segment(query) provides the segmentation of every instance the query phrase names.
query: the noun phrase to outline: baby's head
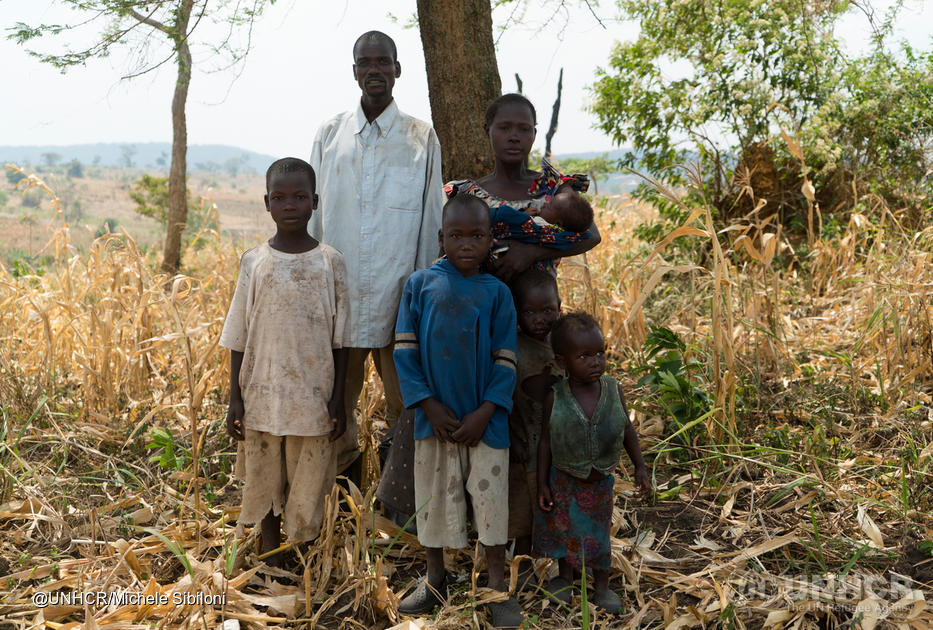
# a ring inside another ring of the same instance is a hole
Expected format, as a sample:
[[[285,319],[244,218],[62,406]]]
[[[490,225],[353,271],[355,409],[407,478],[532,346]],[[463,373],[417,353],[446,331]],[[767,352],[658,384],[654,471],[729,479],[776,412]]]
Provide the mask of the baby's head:
[[[530,269],[517,277],[511,284],[512,293],[516,308],[519,327],[525,335],[539,341],[545,341],[560,313],[560,299],[556,279],[548,272],[536,269]]]
[[[605,371],[606,366],[605,345],[603,336],[597,322],[589,314],[581,312],[572,312],[560,317],[551,329],[551,344],[557,363],[564,369],[571,380],[580,383],[588,383],[597,381]]]
[[[593,210],[590,204],[583,195],[572,190],[563,190],[554,195],[551,200],[545,203],[537,214],[550,223],[559,226],[567,231],[577,233],[587,231],[593,222]]]

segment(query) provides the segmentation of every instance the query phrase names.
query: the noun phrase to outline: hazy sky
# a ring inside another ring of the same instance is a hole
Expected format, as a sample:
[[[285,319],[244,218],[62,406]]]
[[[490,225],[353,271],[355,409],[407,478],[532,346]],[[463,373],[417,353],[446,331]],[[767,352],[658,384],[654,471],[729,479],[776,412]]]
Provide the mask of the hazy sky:
[[[403,27],[415,12],[415,0],[277,0],[254,26],[251,52],[237,78],[234,71],[207,74],[194,70],[187,106],[189,144],[228,144],[276,156],[307,156],[318,124],[335,113],[354,107],[360,92],[352,77],[352,43],[364,30],[377,29],[387,32],[397,41],[402,72],[394,93],[402,110],[430,121],[430,108],[420,38],[416,29]],[[157,142],[171,140],[170,104],[176,70],[172,64],[128,82],[118,78],[132,70],[127,49],[116,49],[112,57],[72,69],[66,75],[28,56],[23,49],[5,38],[5,30],[19,20],[29,23],[63,23],[70,15],[49,0],[0,0],[0,25],[4,30],[0,46],[0,145]],[[596,9],[607,29],[574,1],[569,14],[541,7],[558,5],[529,0],[523,15],[511,15],[512,7],[500,7],[493,15],[497,26],[519,17],[521,22],[498,35],[498,63],[504,91],[514,91],[516,71],[524,80],[524,91],[539,109],[539,143],[542,147],[560,67],[564,67],[564,90],[559,130],[553,142],[556,153],[611,149],[611,140],[592,128],[596,119],[584,110],[598,65],[605,67],[614,41],[634,38],[636,27],[615,21],[615,3],[605,0]],[[931,3],[915,0],[906,4],[900,33],[918,46],[930,47]],[[866,18],[856,13],[839,28],[851,47],[861,47],[868,29]],[[42,50],[61,51],[56,40],[81,41],[80,33],[34,44]],[[221,29],[204,24],[202,37],[220,38]],[[202,48],[194,63],[207,58]],[[153,57],[168,50],[159,47]]]

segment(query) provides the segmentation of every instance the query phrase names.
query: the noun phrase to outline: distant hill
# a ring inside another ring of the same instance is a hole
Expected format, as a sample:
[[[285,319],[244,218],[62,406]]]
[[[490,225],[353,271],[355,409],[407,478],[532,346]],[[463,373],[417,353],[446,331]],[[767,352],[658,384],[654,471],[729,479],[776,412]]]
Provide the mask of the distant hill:
[[[48,158],[57,156],[57,163],[67,163],[75,159],[86,165],[111,167],[163,168],[167,170],[170,162],[171,147],[169,143],[98,143],[94,144],[31,146],[0,146],[0,162],[13,162],[24,165],[38,165],[48,163]],[[223,145],[189,145],[187,153],[188,168],[192,171],[216,171],[230,170],[235,164],[240,172],[263,173],[270,163],[277,158],[236,147]]]
[[[0,146],[0,163],[9,162],[31,166],[47,164],[50,157],[59,165],[77,160],[86,166],[147,168],[168,170],[172,145],[168,143],[96,143],[94,144],[30,146]],[[189,145],[187,157],[189,172],[223,172],[235,167],[240,173],[262,173],[276,157],[226,145]],[[638,184],[639,178],[627,173],[614,173],[597,183],[598,195],[611,195],[629,192]],[[627,149],[556,154],[556,160],[568,158],[590,159],[606,154],[610,160],[621,160]]]
[[[621,149],[615,149],[599,151],[594,151],[556,154],[555,156],[558,160],[564,158],[568,158],[589,159],[598,157],[606,154],[610,160],[621,160],[630,149],[623,148]]]
[[[641,178],[626,172],[617,172],[597,181],[595,191],[601,196],[607,196],[627,193],[633,190],[641,182]],[[555,154],[556,161],[570,158],[583,159],[591,159],[606,155],[610,161],[620,161],[628,151],[628,149],[615,149],[611,150]],[[594,192],[592,185],[589,192]]]

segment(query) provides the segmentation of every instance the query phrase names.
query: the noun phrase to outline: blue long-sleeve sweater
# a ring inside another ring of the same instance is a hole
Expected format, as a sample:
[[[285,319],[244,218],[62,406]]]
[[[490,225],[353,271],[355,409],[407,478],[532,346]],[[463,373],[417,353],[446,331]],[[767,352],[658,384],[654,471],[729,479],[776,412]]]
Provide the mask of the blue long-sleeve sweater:
[[[508,420],[516,378],[516,314],[511,295],[505,284],[487,273],[464,278],[447,260],[441,260],[428,269],[417,271],[410,276],[405,285],[398,313],[394,354],[403,400],[407,408],[415,408],[415,440],[433,436],[433,430],[419,403],[431,396],[449,407],[459,419],[475,410],[485,401],[495,403],[496,409],[483,434],[483,442],[494,448],[509,447]]]

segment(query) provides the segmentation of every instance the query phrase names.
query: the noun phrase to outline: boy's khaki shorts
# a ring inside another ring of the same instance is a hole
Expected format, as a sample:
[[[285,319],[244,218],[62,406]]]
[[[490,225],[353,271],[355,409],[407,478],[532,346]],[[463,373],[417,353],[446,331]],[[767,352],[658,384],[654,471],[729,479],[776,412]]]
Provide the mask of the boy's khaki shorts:
[[[434,436],[415,441],[414,462],[418,539],[423,546],[438,548],[462,548],[467,546],[467,493],[473,508],[473,522],[480,541],[485,546],[503,545],[507,542],[509,453],[508,449],[495,449],[481,442],[475,448],[455,443],[442,443]]]
[[[325,499],[330,493],[336,478],[336,451],[328,436],[277,436],[269,433],[246,429],[245,440],[239,443],[236,470],[236,476],[245,481],[244,485],[239,523],[253,524],[262,520],[270,510],[277,515],[283,515],[283,528],[290,541],[307,541],[318,537],[324,515]]]

